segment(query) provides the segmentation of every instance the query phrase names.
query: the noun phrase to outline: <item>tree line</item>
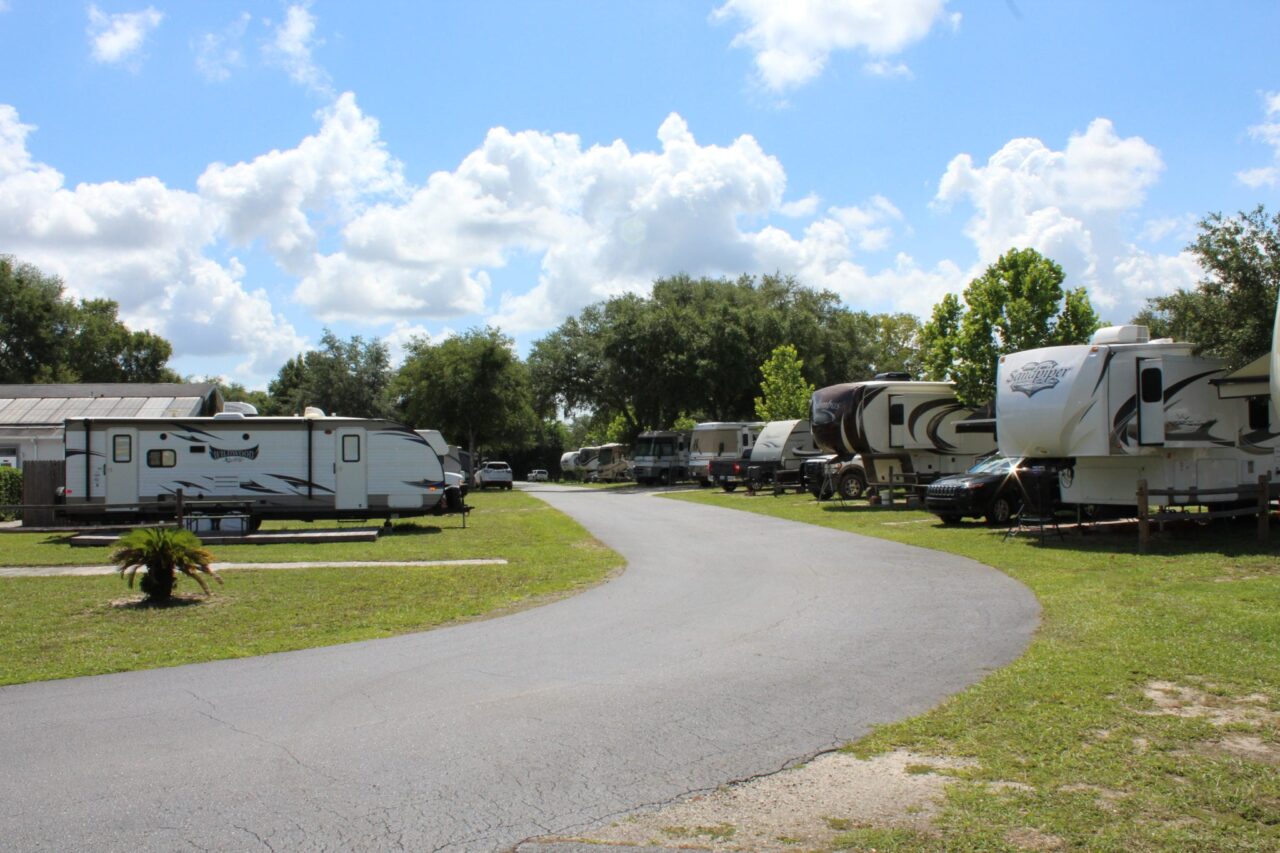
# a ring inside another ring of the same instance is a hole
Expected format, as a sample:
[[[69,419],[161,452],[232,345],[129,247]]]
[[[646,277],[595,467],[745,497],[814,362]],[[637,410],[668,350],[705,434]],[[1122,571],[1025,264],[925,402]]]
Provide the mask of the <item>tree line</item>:
[[[222,381],[224,398],[254,403],[262,414],[296,414],[309,405],[346,416],[397,418],[414,426],[440,428],[450,440],[486,454],[504,454],[515,464],[550,466],[562,449],[613,441],[629,442],[642,430],[687,425],[700,420],[744,420],[802,416],[809,389],[890,372],[954,381],[963,401],[980,406],[994,397],[995,365],[1000,355],[1028,348],[1085,341],[1101,323],[1083,288],[1065,289],[1062,267],[1034,250],[1013,248],[994,262],[959,295],[944,295],[924,324],[910,314],[872,313],[845,307],[836,293],[812,288],[785,274],[729,279],[675,275],[655,281],[649,295],[622,294],[588,306],[533,343],[527,358],[519,358],[511,338],[495,327],[478,327],[440,341],[414,339],[401,366],[393,368],[384,342],[324,332],[319,347],[286,361],[264,392]],[[7,256],[0,256],[0,382],[179,381],[167,364],[173,348],[159,335],[126,329],[111,300],[71,300],[61,281]],[[1262,206],[1235,216],[1208,215],[1189,249],[1206,272],[1195,288],[1153,298],[1134,321],[1150,326],[1153,335],[1202,342],[1201,350],[1236,367],[1269,350],[1280,275],[1280,215],[1268,216]]]

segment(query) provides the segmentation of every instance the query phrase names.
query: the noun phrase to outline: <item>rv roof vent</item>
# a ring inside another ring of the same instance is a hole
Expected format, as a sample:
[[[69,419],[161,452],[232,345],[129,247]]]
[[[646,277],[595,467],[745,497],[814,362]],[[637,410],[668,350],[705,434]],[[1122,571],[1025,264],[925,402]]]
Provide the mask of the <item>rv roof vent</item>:
[[[302,415],[307,418],[321,418],[325,417],[324,411],[318,407],[312,406],[306,406]]]
[[[894,371],[896,372],[884,372],[875,374],[872,380],[879,381],[912,381],[910,373]]]
[[[224,403],[223,408],[224,412],[231,412],[240,413],[246,416],[255,416],[259,414],[257,408],[252,403],[237,401],[229,401]]]
[[[240,420],[245,418],[245,414],[241,412],[231,411],[222,411],[224,412],[215,413],[213,417],[216,420]]]
[[[1138,325],[1122,325],[1099,328],[1094,334],[1091,340],[1091,344],[1096,345],[1125,344],[1136,344],[1149,342],[1149,331],[1146,326]]]

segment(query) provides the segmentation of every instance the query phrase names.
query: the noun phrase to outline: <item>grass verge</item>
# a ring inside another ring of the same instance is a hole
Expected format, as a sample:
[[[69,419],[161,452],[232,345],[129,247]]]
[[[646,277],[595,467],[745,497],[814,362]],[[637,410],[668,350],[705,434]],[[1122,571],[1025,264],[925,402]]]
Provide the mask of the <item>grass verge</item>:
[[[117,576],[0,578],[0,685],[148,668],[255,655],[397,635],[508,610],[594,584],[621,565],[621,559],[567,517],[519,491],[474,495],[477,511],[464,531],[456,520],[446,520],[444,529],[434,520],[403,522],[377,542],[322,545],[219,546],[213,550],[219,561],[429,560],[501,557],[507,565],[240,570],[224,573],[225,583],[196,605],[161,608],[121,606],[140,597]],[[40,534],[6,534],[0,541],[6,547],[3,562],[8,565],[104,564],[109,549],[70,548],[59,538]],[[192,581],[179,579],[178,593],[199,595]]]
[[[977,524],[945,528],[929,513],[817,502],[809,497],[690,492],[672,498],[746,510],[965,555],[1003,571],[1030,587],[1043,606],[1042,625],[1023,657],[923,715],[879,728],[848,748],[863,757],[903,747],[919,753],[976,759],[975,767],[956,770],[933,836],[885,826],[855,826],[837,840],[837,848],[893,850],[1280,850],[1280,544],[1256,546],[1250,525],[1198,528],[1161,539],[1151,554],[1139,556],[1133,530],[1038,540],[1025,534],[1012,538]]]

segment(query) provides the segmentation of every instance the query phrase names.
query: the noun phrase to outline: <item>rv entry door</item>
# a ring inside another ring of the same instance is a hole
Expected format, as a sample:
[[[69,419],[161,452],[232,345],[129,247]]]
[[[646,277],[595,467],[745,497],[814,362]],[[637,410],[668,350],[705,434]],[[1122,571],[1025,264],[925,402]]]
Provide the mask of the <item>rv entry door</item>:
[[[335,509],[367,509],[367,443],[365,430],[360,428],[340,428],[336,431],[335,454]]]
[[[105,481],[105,502],[107,511],[126,511],[139,500],[138,477],[138,461],[137,430],[133,428],[112,428],[107,430],[104,467]]]
[[[1157,446],[1164,444],[1165,432],[1164,393],[1163,384],[1163,366],[1161,358],[1138,358],[1137,363],[1138,406],[1137,411],[1139,444],[1145,446]]]

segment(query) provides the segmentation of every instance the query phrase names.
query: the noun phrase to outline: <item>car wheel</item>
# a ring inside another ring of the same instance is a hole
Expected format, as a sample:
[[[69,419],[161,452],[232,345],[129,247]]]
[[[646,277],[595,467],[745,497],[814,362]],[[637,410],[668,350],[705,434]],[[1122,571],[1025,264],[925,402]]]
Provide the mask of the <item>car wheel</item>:
[[[731,492],[735,491],[737,487],[737,483],[723,483],[721,487],[726,492]]]
[[[990,505],[986,514],[987,523],[993,526],[1007,526],[1011,521],[1015,511],[1013,502],[1007,495],[997,495]]]
[[[962,519],[962,516],[956,513],[946,513],[944,514],[938,514],[940,519],[944,525],[952,525],[960,523]]]
[[[841,472],[838,484],[839,493],[843,499],[856,499],[862,497],[866,490],[866,480],[862,472],[856,468],[849,468]]]

